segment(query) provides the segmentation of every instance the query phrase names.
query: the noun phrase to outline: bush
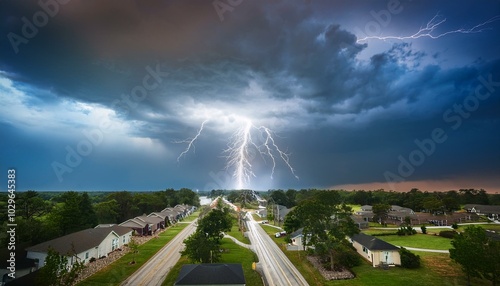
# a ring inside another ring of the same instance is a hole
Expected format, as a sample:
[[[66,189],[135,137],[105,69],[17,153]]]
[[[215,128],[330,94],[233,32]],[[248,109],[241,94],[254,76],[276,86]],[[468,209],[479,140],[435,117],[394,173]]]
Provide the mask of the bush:
[[[457,223],[453,223],[451,227],[455,230],[459,229],[458,228],[458,224]]]
[[[439,234],[439,236],[451,239],[453,239],[457,233],[456,231],[440,231]]]
[[[404,268],[412,269],[419,268],[420,266],[420,256],[414,254],[403,247],[401,247],[399,251],[401,260],[401,266]]]
[[[351,245],[343,248],[342,249],[338,255],[338,259],[342,264],[345,267],[350,269],[356,266],[357,266],[361,265],[362,261],[360,256],[356,251]]]
[[[406,226],[408,227],[400,227],[397,232],[397,235],[401,236],[412,235],[416,234],[418,232],[415,230],[410,226]]]
[[[427,233],[427,228],[425,226],[421,226],[422,233],[425,234]]]

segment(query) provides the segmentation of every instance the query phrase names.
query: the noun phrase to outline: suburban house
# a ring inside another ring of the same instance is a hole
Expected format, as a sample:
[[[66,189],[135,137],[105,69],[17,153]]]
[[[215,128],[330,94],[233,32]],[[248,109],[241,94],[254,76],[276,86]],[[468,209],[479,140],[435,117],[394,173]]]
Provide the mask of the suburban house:
[[[363,216],[357,215],[351,215],[351,217],[354,222],[358,227],[360,229],[364,229],[369,227],[368,219],[367,221]]]
[[[469,213],[476,213],[474,214],[485,216],[492,220],[500,220],[500,206],[498,205],[487,205],[469,204],[465,204],[464,209]]]
[[[258,209],[260,210],[256,210],[255,213],[261,218],[267,218],[267,210],[265,209]]]
[[[290,234],[290,243],[287,247],[287,250],[306,250],[310,248],[314,249],[314,246],[306,246],[303,244],[309,242],[304,240],[303,228],[301,228],[296,231]],[[311,235],[307,236],[310,237],[310,236]]]
[[[211,285],[218,285],[245,286],[246,282],[241,264],[185,264],[181,269],[178,277],[174,285],[175,286],[189,285],[194,286],[202,285],[206,286]]]
[[[361,233],[351,236],[350,241],[358,253],[364,258],[371,262],[373,267],[384,265],[394,266],[397,265],[401,265],[401,261],[399,252],[399,248],[391,244],[372,236]]]
[[[145,221],[134,218],[130,219],[129,219],[124,222],[120,223],[119,226],[127,227],[133,229],[136,234],[139,235],[147,235],[149,234],[151,230],[151,226],[146,222]]]
[[[396,205],[392,205],[390,210],[388,214],[388,218],[392,220],[397,221],[401,223],[403,223],[406,217],[408,217],[412,220],[418,220],[418,218],[414,211],[412,209],[398,206]]]
[[[91,258],[98,258],[107,256],[110,253],[120,248],[129,242],[132,235],[132,229],[121,226],[114,225],[107,227],[102,227],[87,229],[73,233],[45,242],[26,248],[27,254],[27,258],[33,259],[38,262],[38,268],[45,266],[45,260],[48,255],[49,248],[53,249],[61,255],[67,255],[69,266],[76,262],[76,260],[88,263]]]
[[[392,205],[387,215],[388,219],[396,223],[403,223],[406,217],[410,217],[411,221],[412,220],[418,221],[418,217],[412,209],[403,207],[396,205]],[[355,212],[355,216],[356,215],[366,221],[372,221],[374,216],[372,206],[368,205],[363,205],[360,210]]]
[[[290,208],[289,210],[286,206],[280,205],[274,205],[272,209],[274,218],[274,220],[278,222],[278,223],[283,222],[285,217],[291,210]]]
[[[176,222],[176,218],[177,212],[176,212],[172,210],[165,209],[160,212],[153,212],[147,216],[150,217],[157,217],[161,218],[164,222],[164,224],[165,226],[175,224]]]
[[[135,219],[142,221],[146,223],[150,226],[150,232],[147,234],[153,234],[160,229],[164,229],[165,227],[165,223],[164,219],[158,217],[152,216],[151,217],[149,216],[144,215],[142,216],[135,217]]]

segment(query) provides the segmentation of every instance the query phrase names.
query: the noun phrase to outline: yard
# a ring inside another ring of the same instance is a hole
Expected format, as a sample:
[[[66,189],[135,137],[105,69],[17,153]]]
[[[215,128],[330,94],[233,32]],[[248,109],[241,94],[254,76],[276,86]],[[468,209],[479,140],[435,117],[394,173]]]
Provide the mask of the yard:
[[[428,285],[466,285],[466,280],[459,266],[450,259],[448,254],[421,252],[413,252],[420,256],[422,261],[422,267],[418,269],[406,269],[399,267],[392,267],[388,270],[372,267],[368,262],[364,260],[361,266],[354,267],[353,272],[357,275],[355,279],[348,280],[328,281],[322,278],[320,274],[305,258],[306,253],[302,251],[284,251],[287,256],[304,276],[310,285],[327,286],[357,286],[370,285],[396,286],[403,285],[407,286]],[[391,243],[410,247],[447,250],[451,248],[450,239],[443,238],[438,236],[418,234],[412,236],[400,237],[396,235],[384,236],[377,237]],[[279,246],[283,246],[285,242],[284,238],[274,238],[275,229],[269,226],[262,225],[263,228]],[[487,281],[475,279],[472,285],[490,285]],[[375,231],[380,233],[380,229]]]
[[[448,250],[452,247],[451,244],[451,239],[446,238],[435,235],[427,234],[414,234],[416,235],[406,236],[391,235],[385,236],[376,236],[380,239],[390,243],[397,246],[401,246],[417,248],[431,249],[444,250]]]

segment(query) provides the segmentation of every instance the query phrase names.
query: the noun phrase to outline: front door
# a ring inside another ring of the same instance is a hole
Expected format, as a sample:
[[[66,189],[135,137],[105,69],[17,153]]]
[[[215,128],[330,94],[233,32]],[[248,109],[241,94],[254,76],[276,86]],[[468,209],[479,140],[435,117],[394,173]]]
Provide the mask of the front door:
[[[393,264],[392,253],[388,251],[384,251],[383,254],[383,262],[387,264]]]

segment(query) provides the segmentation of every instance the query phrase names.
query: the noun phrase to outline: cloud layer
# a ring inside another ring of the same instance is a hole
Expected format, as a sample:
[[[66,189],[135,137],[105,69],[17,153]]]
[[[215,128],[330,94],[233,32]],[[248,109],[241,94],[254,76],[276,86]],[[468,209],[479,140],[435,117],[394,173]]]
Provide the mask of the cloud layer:
[[[469,182],[479,188],[485,180],[489,189],[500,190],[500,182],[495,178],[500,170],[499,100],[500,78],[499,41],[495,35],[500,29],[500,20],[489,23],[481,33],[454,35],[437,39],[420,39],[409,41],[357,41],[370,25],[378,25],[377,35],[411,35],[438,12],[449,18],[438,32],[476,25],[500,13],[499,1],[491,1],[477,7],[465,2],[461,5],[403,2],[392,10],[385,1],[360,3],[317,1],[243,1],[223,10],[206,1],[153,1],[147,5],[139,1],[54,1],[44,5],[34,2],[3,1],[1,5],[2,32],[0,67],[0,127],[3,137],[0,154],[7,164],[1,168],[16,168],[26,179],[18,183],[25,189],[131,189],[146,190],[185,186],[195,189],[234,188],[233,170],[225,170],[225,153],[232,135],[250,119],[255,126],[266,126],[272,129],[277,144],[290,155],[290,161],[300,179],[295,178],[283,161],[278,162],[271,180],[271,160],[252,153],[251,162],[255,176],[246,186],[259,189],[324,187],[382,182],[389,188],[396,186],[388,177],[400,181],[452,181]],[[194,137],[204,120],[208,120],[192,151],[177,162],[176,158],[187,146],[175,142]],[[434,141],[433,148],[426,150],[417,143]],[[266,138],[255,134],[256,145],[261,146]]]

